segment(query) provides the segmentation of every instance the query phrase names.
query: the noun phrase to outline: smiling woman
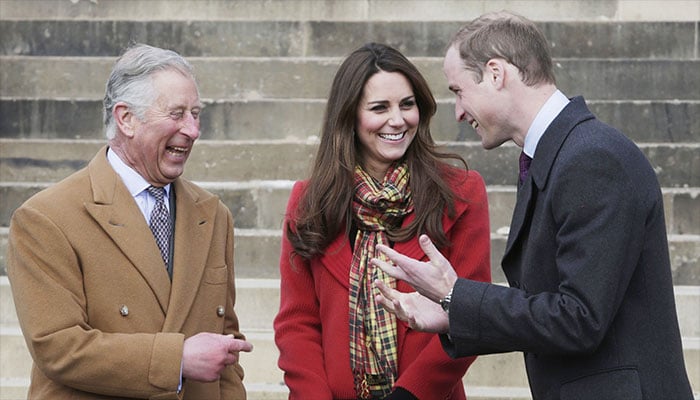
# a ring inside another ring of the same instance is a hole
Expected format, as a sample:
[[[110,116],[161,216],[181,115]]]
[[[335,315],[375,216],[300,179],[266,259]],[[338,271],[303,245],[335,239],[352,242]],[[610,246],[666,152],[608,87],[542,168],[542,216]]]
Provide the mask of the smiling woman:
[[[387,312],[375,301],[373,283],[376,279],[402,292],[414,291],[409,286],[395,281],[369,263],[378,244],[391,245],[410,253],[420,251],[417,234],[428,233],[459,267],[458,275],[486,281],[490,279],[488,211],[484,183],[478,173],[466,170],[466,164],[461,157],[437,152],[429,127],[437,106],[426,81],[414,65],[395,49],[381,44],[367,44],[354,52],[341,64],[331,87],[318,151],[310,179],[295,183],[288,204],[280,259],[281,289],[281,306],[274,323],[276,343],[280,350],[279,365],[284,372],[291,399],[466,399],[461,379],[474,358],[450,359],[442,349],[438,337],[414,331]],[[465,165],[464,170],[450,166],[443,159],[453,158]]]
[[[382,181],[391,163],[402,158],[415,136],[420,117],[410,82],[401,73],[380,71],[367,81],[358,111],[357,133],[360,144],[359,150],[363,167],[376,179]]]

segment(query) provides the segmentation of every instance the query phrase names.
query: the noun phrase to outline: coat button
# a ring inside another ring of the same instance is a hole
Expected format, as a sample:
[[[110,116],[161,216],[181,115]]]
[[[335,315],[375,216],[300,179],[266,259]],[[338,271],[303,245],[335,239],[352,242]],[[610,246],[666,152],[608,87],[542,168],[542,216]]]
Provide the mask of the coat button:
[[[122,305],[120,308],[120,314],[125,317],[129,315],[129,310],[127,306],[126,305]]]
[[[225,315],[225,310],[223,306],[219,305],[216,310],[217,316],[222,317]]]

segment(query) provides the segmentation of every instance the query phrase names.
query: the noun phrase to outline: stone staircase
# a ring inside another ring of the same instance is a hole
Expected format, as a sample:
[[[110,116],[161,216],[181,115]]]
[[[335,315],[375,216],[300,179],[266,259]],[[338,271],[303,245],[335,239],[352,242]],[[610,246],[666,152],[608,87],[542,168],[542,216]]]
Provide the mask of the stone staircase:
[[[202,116],[203,135],[188,163],[186,176],[219,195],[234,213],[236,226],[235,259],[238,292],[237,307],[242,329],[255,346],[254,353],[241,355],[250,399],[283,399],[287,396],[273,340],[272,321],[279,304],[278,260],[282,217],[292,182],[307,175],[315,150],[326,97],[335,70],[344,56],[364,42],[377,41],[394,45],[416,63],[427,78],[439,104],[432,131],[441,144],[464,156],[471,168],[481,172],[487,183],[491,214],[493,279],[497,282],[505,281],[499,266],[515,199],[517,147],[510,145],[486,153],[469,125],[454,123],[452,94],[447,90],[441,68],[445,42],[462,23],[488,10],[511,9],[539,22],[551,42],[559,87],[569,96],[583,94],[599,118],[619,128],[639,144],[656,169],[664,194],[675,290],[686,363],[696,398],[700,398],[700,56],[700,1],[587,0],[583,1],[506,0],[502,1],[360,0],[262,0],[228,1],[208,0],[150,1],[104,0],[0,0],[0,400],[26,398],[31,362],[19,329],[6,273],[7,228],[13,210],[33,194],[84,166],[105,141],[101,121],[101,101],[107,76],[116,56],[132,40],[174,49],[193,62],[206,108]],[[471,400],[526,399],[530,397],[520,353],[480,357],[463,379]]]

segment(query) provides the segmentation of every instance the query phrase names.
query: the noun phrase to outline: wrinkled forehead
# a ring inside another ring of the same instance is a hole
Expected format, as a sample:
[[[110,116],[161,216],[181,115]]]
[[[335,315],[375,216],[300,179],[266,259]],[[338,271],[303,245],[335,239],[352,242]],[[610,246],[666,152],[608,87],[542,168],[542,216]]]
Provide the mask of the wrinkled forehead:
[[[189,74],[184,74],[177,70],[162,70],[152,75],[153,86],[157,94],[157,102],[162,106],[172,107],[201,108],[201,104],[198,87],[193,76]]]

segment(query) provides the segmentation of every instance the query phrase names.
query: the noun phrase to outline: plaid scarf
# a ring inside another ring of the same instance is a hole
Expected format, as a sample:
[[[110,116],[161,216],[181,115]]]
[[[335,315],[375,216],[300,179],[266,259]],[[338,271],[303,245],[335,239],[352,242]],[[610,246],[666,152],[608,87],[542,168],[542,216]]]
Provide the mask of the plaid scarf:
[[[386,229],[399,227],[404,217],[413,211],[413,203],[409,183],[408,169],[405,164],[394,164],[389,168],[383,182],[379,183],[358,165],[355,169],[353,208],[354,219],[358,229],[355,240],[349,280],[350,344],[350,358],[354,379],[355,389],[359,399],[383,398],[391,392],[397,374],[397,353],[396,322],[395,317],[374,301],[373,280],[380,279],[391,287],[395,287],[395,280],[381,270],[370,265],[369,260],[377,255],[375,251],[376,244],[388,244]]]

